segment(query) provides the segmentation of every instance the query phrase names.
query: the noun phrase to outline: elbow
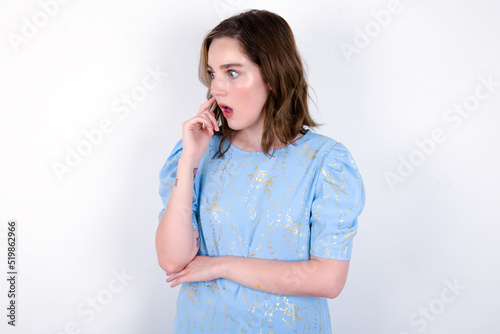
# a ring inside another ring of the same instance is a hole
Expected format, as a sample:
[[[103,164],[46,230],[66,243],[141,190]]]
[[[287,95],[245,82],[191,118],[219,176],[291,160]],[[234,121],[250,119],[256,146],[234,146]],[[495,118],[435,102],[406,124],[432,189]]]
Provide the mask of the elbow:
[[[179,263],[179,261],[175,261],[171,259],[167,258],[162,258],[158,257],[158,263],[161,268],[167,273],[175,273],[179,272],[183,269],[185,268],[186,264]]]
[[[317,285],[321,291],[316,291],[321,296],[330,299],[334,299],[338,297],[344,288],[346,282],[349,263],[348,261],[344,261],[327,259],[323,259],[313,256],[311,262],[317,266]]]
[[[160,240],[157,235],[156,242],[156,249],[158,264],[165,272],[170,273],[176,273],[184,269],[187,264],[192,260],[188,255],[178,251],[173,251],[163,246]]]
[[[335,288],[331,288],[325,296],[325,297],[329,299],[333,299],[337,298],[340,294],[341,293],[341,289]]]
[[[325,297],[329,299],[334,299],[338,297],[342,291],[344,286],[345,285],[341,284],[335,283],[337,284],[330,284],[330,286],[328,286],[327,291],[325,294]]]
[[[168,273],[176,273],[182,270],[192,261],[196,254],[181,254],[177,253],[173,254],[165,254],[165,252],[157,251],[158,263],[163,270]]]

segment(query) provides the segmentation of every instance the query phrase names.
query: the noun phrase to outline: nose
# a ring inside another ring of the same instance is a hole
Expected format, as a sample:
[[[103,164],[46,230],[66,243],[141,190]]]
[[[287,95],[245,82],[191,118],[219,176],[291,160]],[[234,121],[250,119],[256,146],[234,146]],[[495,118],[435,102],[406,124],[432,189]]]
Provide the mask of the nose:
[[[225,96],[226,94],[226,90],[222,81],[222,80],[216,77],[212,79],[211,84],[211,94],[214,96]]]

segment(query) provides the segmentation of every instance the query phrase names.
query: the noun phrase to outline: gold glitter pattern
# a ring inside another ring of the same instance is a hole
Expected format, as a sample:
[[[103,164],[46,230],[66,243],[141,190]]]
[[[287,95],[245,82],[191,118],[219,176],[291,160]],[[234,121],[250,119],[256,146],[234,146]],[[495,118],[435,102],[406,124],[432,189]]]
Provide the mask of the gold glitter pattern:
[[[210,256],[221,256],[226,255],[288,261],[302,261],[310,259],[310,255],[337,260],[350,260],[353,240],[357,230],[357,218],[363,209],[365,201],[364,185],[353,158],[345,146],[331,138],[309,131],[295,143],[275,151],[273,157],[267,157],[261,152],[247,152],[231,146],[222,159],[213,157],[219,144],[220,137],[214,136],[206,153],[201,160],[195,180],[193,203],[193,229],[200,229],[201,242],[199,254]],[[331,333],[330,317],[327,299],[322,297],[285,296],[262,292],[258,284],[252,289],[226,279],[219,279],[207,282],[182,283],[177,302],[174,333]],[[178,160],[182,152],[182,144],[179,140],[160,172],[160,194],[165,208],[175,177]],[[285,277],[284,282],[292,282],[299,277]],[[164,208],[157,217],[159,222]]]

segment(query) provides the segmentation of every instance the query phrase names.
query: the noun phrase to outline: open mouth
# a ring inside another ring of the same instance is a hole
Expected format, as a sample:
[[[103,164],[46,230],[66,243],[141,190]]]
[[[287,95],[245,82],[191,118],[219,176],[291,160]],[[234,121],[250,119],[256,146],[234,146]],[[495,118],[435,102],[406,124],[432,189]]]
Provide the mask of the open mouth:
[[[221,103],[220,105],[219,103],[219,106],[223,112],[225,114],[223,115],[228,115],[232,113],[233,111],[234,110],[230,107],[226,105]]]

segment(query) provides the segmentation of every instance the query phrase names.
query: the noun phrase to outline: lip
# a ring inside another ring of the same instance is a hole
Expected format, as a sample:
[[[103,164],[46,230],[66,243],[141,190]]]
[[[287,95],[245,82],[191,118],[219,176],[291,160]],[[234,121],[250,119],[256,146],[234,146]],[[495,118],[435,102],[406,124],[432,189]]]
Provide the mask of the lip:
[[[233,112],[232,110],[228,112],[227,109],[228,108],[223,107],[222,109],[224,117],[229,118],[232,116]]]
[[[221,109],[223,113],[224,117],[229,118],[233,113],[233,112],[232,108],[227,105],[223,103],[218,103],[218,104]],[[228,109],[229,107],[231,110],[232,111],[227,111]]]
[[[218,103],[219,107],[222,109],[231,108],[229,106],[223,103]]]

